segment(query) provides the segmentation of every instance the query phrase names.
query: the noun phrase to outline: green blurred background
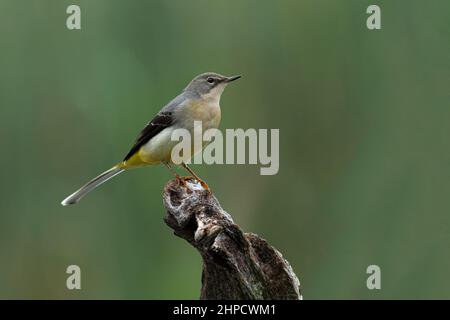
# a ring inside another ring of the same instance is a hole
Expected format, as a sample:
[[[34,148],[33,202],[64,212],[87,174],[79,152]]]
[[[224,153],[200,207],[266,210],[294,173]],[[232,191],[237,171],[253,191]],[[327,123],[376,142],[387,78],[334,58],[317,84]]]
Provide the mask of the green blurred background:
[[[223,206],[243,229],[261,235],[282,252],[299,276],[305,299],[450,298],[450,170],[449,166],[450,104],[450,1],[319,1],[205,0],[123,1],[50,1],[0,0],[0,12],[1,195],[0,204],[0,298],[54,298],[197,299],[200,292],[201,258],[188,244],[173,235],[163,221],[162,189],[171,176],[163,166],[131,171],[109,182],[76,206],[63,208],[59,201],[88,180],[123,158],[144,124],[197,74],[210,70],[229,75],[239,73],[245,76],[227,89],[222,98],[222,128],[280,128],[280,170],[277,176],[259,176],[259,166],[230,165],[192,166],[208,182]],[[382,30],[370,32],[366,27],[366,6],[376,3],[382,7]],[[82,269],[82,291],[66,290],[66,266],[77,263]],[[372,264],[381,266],[382,290],[369,291],[366,287],[366,267]],[[66,30],[67,5],[81,5],[82,31]]]

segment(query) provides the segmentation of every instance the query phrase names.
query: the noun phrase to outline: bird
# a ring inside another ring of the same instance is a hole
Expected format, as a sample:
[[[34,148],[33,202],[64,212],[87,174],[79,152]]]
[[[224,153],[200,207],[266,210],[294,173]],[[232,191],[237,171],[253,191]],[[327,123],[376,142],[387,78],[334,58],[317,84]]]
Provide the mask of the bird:
[[[102,184],[123,172],[131,169],[154,165],[163,164],[174,174],[177,179],[182,179],[173,168],[174,163],[171,157],[171,151],[178,142],[170,138],[175,129],[185,129],[193,135],[194,129],[194,122],[201,121],[202,130],[219,127],[221,116],[220,99],[226,85],[242,77],[241,75],[225,76],[212,72],[205,72],[192,79],[182,92],[162,108],[151,121],[147,123],[140,133],[129,151],[121,162],[94,178],[63,200],[61,204],[65,206],[78,203],[82,198]],[[186,163],[194,154],[200,151],[206,144],[202,144],[199,150],[192,150],[191,154],[183,155],[183,160],[180,165],[190,173],[205,189],[210,190],[207,185]]]

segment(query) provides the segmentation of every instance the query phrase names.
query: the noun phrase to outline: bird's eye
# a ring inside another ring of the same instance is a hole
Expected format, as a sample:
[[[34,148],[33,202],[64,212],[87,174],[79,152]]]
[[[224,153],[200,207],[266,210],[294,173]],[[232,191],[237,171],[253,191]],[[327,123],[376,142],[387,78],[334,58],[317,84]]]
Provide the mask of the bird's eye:
[[[208,78],[207,79],[208,84],[209,83],[213,83],[214,82],[214,78],[210,77]]]

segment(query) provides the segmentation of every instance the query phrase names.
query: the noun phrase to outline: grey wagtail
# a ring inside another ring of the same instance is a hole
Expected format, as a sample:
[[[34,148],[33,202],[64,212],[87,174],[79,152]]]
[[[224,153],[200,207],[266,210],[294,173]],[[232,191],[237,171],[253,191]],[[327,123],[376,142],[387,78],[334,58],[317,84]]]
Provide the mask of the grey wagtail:
[[[204,73],[195,77],[182,92],[165,106],[159,112],[144,128],[140,133],[135,143],[123,160],[108,170],[93,179],[65,199],[60,203],[64,206],[76,203],[86,195],[100,185],[124,171],[129,169],[164,163],[179,179],[172,167],[171,151],[178,141],[172,141],[171,136],[173,131],[180,128],[187,129],[193,136],[194,128],[194,121],[201,121],[202,129],[218,128],[221,119],[220,98],[227,84],[242,77],[238,76],[227,77],[216,73]],[[190,172],[204,187],[209,188],[184,162],[180,165]],[[191,154],[182,159],[186,161],[201,150],[192,150]]]

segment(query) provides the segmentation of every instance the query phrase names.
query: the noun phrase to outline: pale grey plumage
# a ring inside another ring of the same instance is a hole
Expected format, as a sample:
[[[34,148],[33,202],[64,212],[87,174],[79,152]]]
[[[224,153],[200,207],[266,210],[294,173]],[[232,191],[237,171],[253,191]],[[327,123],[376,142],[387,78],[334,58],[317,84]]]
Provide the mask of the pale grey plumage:
[[[181,93],[160,110],[153,120],[149,122],[141,132],[135,143],[122,162],[93,179],[61,202],[63,206],[76,203],[83,197],[97,187],[127,169],[144,165],[149,165],[163,162],[165,163],[170,162],[170,149],[173,143],[169,138],[172,131],[177,128],[186,128],[191,130],[193,125],[191,122],[197,119],[203,122],[204,119],[207,127],[217,127],[220,120],[220,108],[219,104],[220,96],[224,89],[226,84],[239,78],[241,76],[228,77],[212,72],[208,72],[199,75],[193,79]]]

